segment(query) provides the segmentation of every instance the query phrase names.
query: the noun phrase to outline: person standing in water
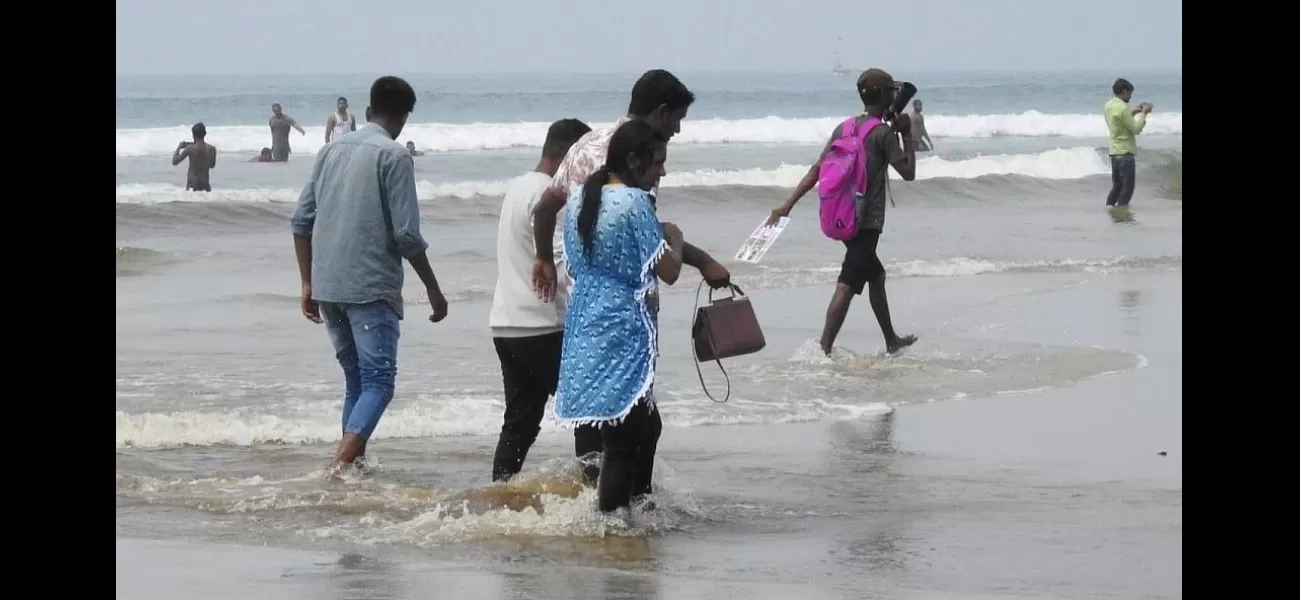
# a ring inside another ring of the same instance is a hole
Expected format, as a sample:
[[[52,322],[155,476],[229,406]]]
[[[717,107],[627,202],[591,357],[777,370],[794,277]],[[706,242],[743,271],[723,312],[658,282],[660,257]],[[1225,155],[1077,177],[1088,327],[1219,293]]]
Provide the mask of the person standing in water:
[[[1105,202],[1113,218],[1117,220],[1127,220],[1130,216],[1128,207],[1135,189],[1136,164],[1135,157],[1137,150],[1136,137],[1145,129],[1146,119],[1154,107],[1148,103],[1141,103],[1134,110],[1129,105],[1135,86],[1123,77],[1114,82],[1112,89],[1114,95],[1104,106],[1104,115],[1110,139],[1109,149],[1112,171],[1112,187]]]
[[[566,311],[566,297],[562,287],[552,302],[543,301],[533,293],[531,275],[535,246],[533,239],[532,209],[552,183],[554,174],[571,146],[592,128],[577,119],[562,119],[549,126],[539,162],[533,170],[514,179],[507,189],[501,206],[496,243],[497,275],[489,317],[489,323],[504,382],[505,411],[492,469],[492,481],[508,480],[519,472],[539,432],[549,397],[554,394],[558,384]],[[600,447],[599,433],[591,428],[578,428],[575,432],[575,450],[579,457]]]
[[[618,127],[609,141],[607,157],[580,187],[573,188],[563,228],[566,263],[575,283],[568,303],[558,386],[555,396],[555,417],[561,425],[597,427],[603,453],[598,482],[598,503],[601,513],[623,511],[652,493],[653,465],[662,424],[654,393],[659,331],[656,301],[659,280],[671,286],[681,275],[685,246],[682,231],[675,225],[659,221],[651,192],[665,173],[667,137],[647,120],[631,120]]]
[[[666,70],[653,69],[643,73],[633,85],[627,112],[608,127],[592,130],[573,144],[556,170],[551,186],[544,192],[532,211],[535,252],[533,267],[533,285],[540,298],[548,302],[571,288],[574,270],[566,266],[565,257],[568,247],[564,242],[564,229],[556,227],[558,220],[562,222],[567,211],[566,205],[573,202],[573,190],[579,190],[609,159],[611,140],[622,126],[633,121],[643,121],[667,141],[679,132],[696,96],[675,76]],[[682,253],[684,263],[698,269],[703,279],[714,289],[730,285],[730,271],[704,250],[684,242]],[[599,437],[579,432],[575,440],[577,456],[587,457],[600,451]],[[584,475],[588,483],[595,483],[599,469],[586,460]],[[649,301],[657,314],[657,287]],[[658,178],[648,195],[655,202]],[[649,426],[659,426],[656,419]]]
[[[922,110],[923,104],[921,100],[917,99],[913,103],[914,112],[910,115],[911,123],[912,139],[916,147],[917,151],[932,151],[934,146],[926,129]]]
[[[268,122],[272,138],[272,162],[282,162],[287,161],[291,151],[289,140],[289,132],[291,128],[298,131],[301,135],[305,135],[305,130],[290,116],[282,112],[282,107],[278,102],[271,106],[272,115]]]
[[[206,128],[203,122],[198,122],[192,128],[193,141],[184,141],[180,142],[172,158],[172,165],[176,166],[181,162],[188,159],[186,190],[210,192],[210,170],[215,167],[217,150],[214,146],[206,143]]]
[[[302,191],[290,223],[300,278],[302,315],[314,323],[324,323],[345,378],[341,441],[329,471],[334,475],[364,456],[368,442],[393,396],[403,307],[404,258],[423,282],[432,312],[429,321],[437,323],[447,316],[447,303],[427,257],[427,244],[421,234],[413,161],[404,147],[396,141],[416,103],[415,92],[405,80],[388,76],[377,79],[371,87],[366,127],[324,146],[316,157],[309,180]]]
[[[887,352],[892,354],[916,342],[915,335],[899,336],[893,327],[885,289],[886,271],[877,253],[877,245],[883,229],[887,200],[888,172],[891,165],[904,181],[913,181],[916,174],[915,142],[910,129],[910,118],[905,114],[898,117],[892,127],[882,122],[865,136],[867,188],[858,198],[857,210],[858,234],[844,243],[846,250],[834,293],[827,309],[820,347],[829,356],[854,296],[860,295],[869,285],[869,300],[885,340]],[[855,131],[871,118],[881,119],[901,88],[891,75],[881,69],[868,69],[857,79],[857,90],[865,110],[855,118]],[[821,154],[795,189],[787,201],[772,211],[768,224],[788,216],[798,201],[817,185],[821,163],[832,144],[841,134],[841,125],[837,124]]]
[[[348,113],[348,100],[344,97],[337,98],[337,108],[336,112],[330,114],[327,120],[325,128],[325,143],[328,143],[334,139],[342,135],[356,130],[356,125],[354,116]]]

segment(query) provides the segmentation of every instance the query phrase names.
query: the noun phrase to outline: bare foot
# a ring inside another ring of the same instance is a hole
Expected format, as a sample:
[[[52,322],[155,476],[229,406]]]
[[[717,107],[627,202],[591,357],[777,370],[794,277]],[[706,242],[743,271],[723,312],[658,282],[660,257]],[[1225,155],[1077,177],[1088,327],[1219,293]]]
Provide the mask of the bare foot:
[[[327,470],[330,477],[337,477],[344,471],[355,463],[363,454],[366,442],[355,434],[346,433],[341,440],[335,457]]]
[[[331,481],[343,481],[343,475],[347,470],[349,466],[347,463],[342,463],[335,460],[330,463],[326,468],[324,478]]]
[[[895,338],[894,340],[887,342],[887,354],[893,354],[915,343],[918,338],[914,335],[908,335]]]

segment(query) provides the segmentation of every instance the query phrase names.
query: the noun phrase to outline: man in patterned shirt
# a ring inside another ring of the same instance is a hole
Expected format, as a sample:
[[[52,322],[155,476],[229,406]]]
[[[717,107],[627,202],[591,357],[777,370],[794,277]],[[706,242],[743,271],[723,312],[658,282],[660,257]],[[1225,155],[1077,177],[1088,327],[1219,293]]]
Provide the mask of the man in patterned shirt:
[[[534,286],[541,298],[551,301],[559,285],[565,293],[571,285],[564,269],[558,269],[560,275],[557,279],[557,264],[563,265],[562,229],[555,227],[558,217],[574,188],[582,186],[588,177],[605,163],[610,140],[619,126],[633,119],[642,119],[653,126],[669,139],[680,131],[680,124],[696,97],[669,71],[657,69],[645,72],[634,85],[627,115],[619,119],[611,126],[589,132],[577,141],[567,153],[553,179],[552,185],[534,208],[534,230],[536,254],[533,271]],[[710,287],[719,288],[729,285],[729,271],[705,251],[687,243],[683,252],[683,262],[697,268]]]

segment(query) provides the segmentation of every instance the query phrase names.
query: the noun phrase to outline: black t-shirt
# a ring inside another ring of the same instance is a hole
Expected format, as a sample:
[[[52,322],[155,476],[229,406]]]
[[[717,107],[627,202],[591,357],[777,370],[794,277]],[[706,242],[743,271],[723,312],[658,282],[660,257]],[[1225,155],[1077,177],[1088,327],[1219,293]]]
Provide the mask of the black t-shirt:
[[[883,122],[868,134],[865,140],[865,146],[867,154],[867,188],[858,206],[857,214],[859,230],[883,231],[888,194],[888,176],[890,167],[893,163],[901,161],[905,156],[898,136],[887,124]],[[823,152],[829,149],[831,143],[840,137],[840,126],[836,126]],[[870,117],[860,114],[855,121],[855,128],[860,126]]]

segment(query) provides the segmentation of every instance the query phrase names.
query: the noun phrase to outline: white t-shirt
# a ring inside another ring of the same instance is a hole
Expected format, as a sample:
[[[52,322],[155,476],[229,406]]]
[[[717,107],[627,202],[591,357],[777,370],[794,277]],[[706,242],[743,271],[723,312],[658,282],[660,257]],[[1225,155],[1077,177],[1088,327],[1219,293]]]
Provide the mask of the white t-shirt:
[[[497,238],[497,275],[489,321],[494,337],[527,337],[547,334],[563,330],[567,304],[568,285],[558,285],[554,302],[546,302],[538,298],[533,289],[532,268],[535,255],[532,212],[545,191],[552,183],[552,178],[544,173],[528,172],[511,182],[503,200],[499,220]]]

